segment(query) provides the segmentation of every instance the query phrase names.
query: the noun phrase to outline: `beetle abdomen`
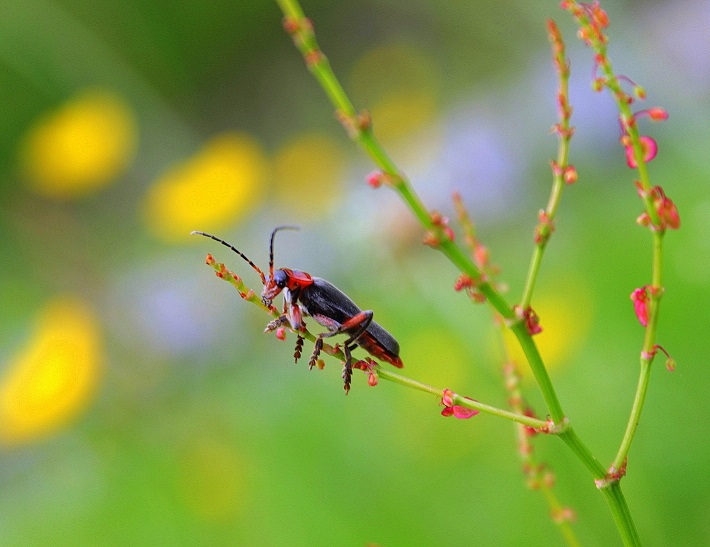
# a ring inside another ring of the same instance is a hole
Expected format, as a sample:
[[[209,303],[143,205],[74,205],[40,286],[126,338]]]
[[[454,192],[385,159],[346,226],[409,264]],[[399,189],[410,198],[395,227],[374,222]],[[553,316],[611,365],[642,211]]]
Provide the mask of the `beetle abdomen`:
[[[318,316],[323,316],[342,324],[362,311],[348,296],[326,280],[314,276],[312,285],[303,288],[298,296],[304,310],[318,321]],[[363,334],[355,342],[373,356],[388,362],[397,367],[403,367],[402,361],[399,357],[399,345],[395,338],[381,326],[373,320]],[[325,323],[326,328],[331,326]]]

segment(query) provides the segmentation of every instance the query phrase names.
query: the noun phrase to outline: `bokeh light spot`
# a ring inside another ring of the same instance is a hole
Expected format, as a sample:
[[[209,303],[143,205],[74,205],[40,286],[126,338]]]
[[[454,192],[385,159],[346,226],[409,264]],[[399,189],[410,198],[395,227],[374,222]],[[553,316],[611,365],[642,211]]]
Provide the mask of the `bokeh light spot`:
[[[79,300],[67,298],[50,302],[38,317],[35,331],[24,348],[11,358],[0,381],[0,442],[7,444],[18,444],[31,441],[57,431],[86,409],[95,394],[98,382],[102,352],[101,335],[97,326],[97,319],[89,309]]]
[[[226,133],[213,138],[196,154],[183,163],[173,167],[160,177],[149,190],[146,197],[144,214],[147,224],[156,235],[167,241],[186,241],[189,233],[194,229],[213,231],[224,227],[250,212],[257,203],[262,190],[267,166],[261,147],[251,136],[240,133]]]
[[[395,140],[407,137],[431,124],[436,116],[439,96],[439,79],[435,62],[424,52],[408,45],[400,44],[393,44],[369,50],[355,65],[350,76],[354,96],[371,111],[377,135],[385,141]]]
[[[52,112],[46,113],[30,128],[21,145],[21,161],[30,186],[36,193],[49,197],[61,199],[76,198],[93,192],[115,181],[132,161],[137,143],[137,125],[133,111],[125,101],[111,92],[97,90],[82,93]]]
[[[345,155],[341,147],[330,137],[317,133],[308,133],[299,136],[283,145],[274,158],[276,184],[280,200],[298,212],[299,216],[316,216],[321,215],[334,204],[341,192],[345,161]]]

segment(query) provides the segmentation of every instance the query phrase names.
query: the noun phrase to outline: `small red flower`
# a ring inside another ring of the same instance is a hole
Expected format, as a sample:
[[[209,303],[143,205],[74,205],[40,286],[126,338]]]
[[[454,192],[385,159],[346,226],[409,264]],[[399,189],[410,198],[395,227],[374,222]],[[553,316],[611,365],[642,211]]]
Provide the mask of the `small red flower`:
[[[648,286],[635,289],[631,294],[630,297],[634,304],[634,310],[637,317],[642,326],[646,327],[648,323],[649,313],[648,302],[649,304]]]
[[[441,404],[442,404],[447,407],[452,407],[453,405],[453,398],[455,394],[449,389],[448,388],[443,390],[442,399]]]
[[[566,184],[571,185],[577,181],[578,175],[576,169],[573,165],[568,165],[563,172],[563,178]]]
[[[370,358],[365,358],[367,359],[359,361],[353,365],[353,368],[358,368],[368,374],[368,384],[372,387],[377,386],[379,379],[378,375],[376,371],[377,364]]]
[[[620,120],[622,128],[622,135],[621,140],[622,144],[625,148],[627,163],[631,168],[636,168],[638,165],[630,138],[627,130],[632,127],[636,127],[638,119],[646,116],[655,121],[662,121],[668,119],[668,114],[666,110],[660,107],[653,107],[635,113],[630,119],[626,118]],[[639,138],[643,153],[644,162],[648,162],[655,158],[657,154],[658,148],[656,141],[652,138],[647,136],[640,136]]]
[[[667,197],[661,186],[654,186],[648,191],[644,190],[640,182],[636,180],[636,184],[638,195],[643,199],[650,198],[659,218],[659,225],[653,225],[651,229],[680,229],[680,218],[677,207],[671,199]],[[648,213],[644,211],[637,219],[637,223],[642,226],[651,226],[651,219]]]
[[[589,13],[590,18],[591,18],[594,25],[603,28],[609,27],[609,21],[607,13],[600,7],[599,1],[595,0],[591,5],[587,4],[584,4]]]
[[[519,306],[515,306],[515,312],[517,317],[525,321],[527,332],[532,336],[541,333],[543,330],[539,323],[539,317],[530,305],[524,310]]]
[[[445,406],[440,415],[447,417],[452,416],[459,419],[467,419],[472,417],[479,413],[480,411],[454,404],[455,393],[448,389],[444,389],[442,397],[441,404]],[[465,397],[466,399],[473,400],[468,397]]]
[[[430,214],[432,225],[436,228],[427,232],[422,242],[426,245],[436,248],[440,246],[441,242],[440,234],[447,238],[447,239],[454,242],[455,235],[452,229],[448,226],[449,218],[441,215],[438,211],[434,211]]]
[[[482,244],[477,242],[475,246],[474,255],[474,259],[478,267],[482,269],[489,263],[489,252],[487,248]]]
[[[383,181],[383,173],[380,171],[373,171],[368,175],[367,180],[368,185],[374,189],[378,188],[382,185]]]
[[[454,286],[455,292],[459,292],[465,289],[469,289],[473,287],[474,283],[471,277],[465,274],[461,274],[455,282]]]
[[[655,158],[657,154],[658,148],[656,141],[652,138],[647,136],[640,136],[639,138],[643,153],[644,162],[648,162]],[[626,153],[627,165],[631,168],[636,168],[638,165],[635,156],[634,149],[628,137],[623,139]]]
[[[275,334],[277,339],[282,340],[282,341],[286,339],[286,329],[283,327],[279,327],[278,329],[277,327]]]
[[[654,198],[654,204],[660,218],[662,228],[679,229],[680,225],[680,217],[676,206],[672,200],[666,196],[664,192],[660,186],[656,186],[652,191],[652,195]]]
[[[637,119],[643,116],[648,116],[651,120],[656,121],[662,121],[667,120],[669,116],[667,111],[660,107],[653,107],[648,109],[640,111],[635,114],[635,118]]]
[[[523,426],[523,429],[527,437],[532,437],[539,433],[539,431],[532,427],[528,426]],[[528,407],[523,412],[524,415],[533,418],[537,418],[532,408]]]
[[[654,357],[659,350],[664,353],[667,358],[665,364],[668,371],[671,372],[675,371],[677,364],[674,358],[660,345],[656,344],[652,348],[651,352],[647,352],[643,351],[641,354],[642,358],[649,361],[654,358]]]

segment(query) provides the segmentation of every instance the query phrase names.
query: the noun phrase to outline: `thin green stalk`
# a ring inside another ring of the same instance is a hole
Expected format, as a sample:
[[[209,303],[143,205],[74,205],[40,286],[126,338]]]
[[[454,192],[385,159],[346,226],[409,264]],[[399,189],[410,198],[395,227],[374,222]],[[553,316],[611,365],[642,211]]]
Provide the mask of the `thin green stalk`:
[[[589,12],[579,8],[577,2],[570,2],[567,8],[576,19],[587,37],[585,41],[594,51],[596,61],[603,74],[603,83],[610,90],[619,110],[622,127],[631,144],[637,165],[638,183],[644,205],[652,226],[661,226],[659,215],[655,207],[651,191],[651,184],[640,136],[630,104],[629,96],[625,93],[607,55],[606,38],[597,23],[593,24],[589,17]],[[663,238],[664,230],[658,229],[653,232],[653,260],[650,310],[641,354],[639,379],[626,429],[611,469],[612,474],[624,469],[625,464],[644,405],[649,383],[651,366],[656,349],[655,343],[660,303],[663,291],[662,278]]]
[[[624,545],[629,546],[636,546],[641,545],[640,538],[618,480],[606,481],[607,472],[603,465],[597,460],[572,428],[570,427],[558,436],[577,456],[592,474],[610,509]]]
[[[539,490],[543,495],[550,508],[550,512],[553,522],[557,525],[567,544],[572,547],[577,547],[579,543],[570,522],[573,515],[570,508],[565,507],[558,499],[553,489],[554,479],[550,481],[551,472],[548,466],[540,463],[535,456],[532,439],[525,427],[518,424],[516,427],[520,457],[523,464],[523,473],[528,479],[528,484],[531,489]],[[509,393],[509,400],[512,410],[523,415],[528,407],[524,399],[516,366],[508,348],[501,338],[501,348],[504,355],[504,363],[503,370],[506,388]],[[500,328],[504,328],[501,323]]]
[[[318,45],[311,27],[303,15],[295,0],[279,0],[286,18],[294,18],[286,26],[290,29],[296,44],[306,60],[310,70],[317,75],[318,82],[326,83],[325,90],[353,139],[357,141],[391,181],[393,188],[397,191],[413,213],[427,230],[437,233],[440,250],[459,270],[478,282],[477,287],[498,313],[512,324],[518,320],[513,309],[491,284],[482,280],[482,274],[469,255],[445,235],[439,226],[435,225],[431,215],[409,182],[392,161],[372,132],[371,126],[367,117],[349,115],[355,110]],[[558,423],[565,417],[552,384],[532,338],[525,329],[518,329],[516,336],[525,341],[526,354],[535,355],[534,371],[553,419]],[[344,114],[349,117],[343,120]],[[327,90],[339,90],[334,92]]]
[[[455,404],[461,406],[510,420],[537,430],[547,430],[550,425],[548,422],[527,416],[523,414],[512,412],[475,401],[454,393],[453,399]],[[377,373],[378,377],[414,389],[435,395],[439,398],[443,397],[444,390],[434,387],[412,379],[384,368],[378,368]],[[555,430],[550,433],[556,433]]]
[[[361,146],[376,165],[389,179],[393,187],[400,195],[405,203],[420,222],[426,230],[440,231],[433,221],[431,215],[409,182],[389,156],[374,135],[366,115],[358,114],[316,41],[315,35],[298,2],[294,0],[277,0],[287,20],[286,28],[292,34],[295,44],[306,60],[307,65],[327,94],[339,117],[353,139]],[[477,280],[481,279],[481,272],[468,255],[446,237],[441,236],[439,248],[459,270]],[[512,308],[499,293],[490,284],[483,282],[480,286],[481,292],[486,296],[493,307],[505,318],[512,319],[514,315]]]
[[[552,186],[547,206],[544,212],[546,220],[541,220],[536,231],[536,243],[531,260],[521,300],[521,307],[526,310],[531,304],[533,293],[546,247],[553,230],[553,223],[562,195],[565,184],[565,174],[569,168],[573,170],[568,164],[570,143],[573,132],[570,122],[572,110],[569,104],[569,64],[565,56],[565,46],[561,34],[553,20],[548,20],[549,37],[553,47],[554,63],[557,71],[559,83],[557,97],[559,120],[555,128],[559,138],[557,156],[556,160],[553,165],[553,177]]]
[[[518,322],[509,326],[517,338],[525,354],[532,371],[541,390],[544,398],[547,404],[550,415],[555,423],[560,423],[565,419],[565,415],[556,394],[553,385],[538,349],[532,338],[528,332],[523,322]]]
[[[624,465],[631,447],[644,405],[650,379],[652,362],[656,352],[655,343],[659,314],[659,307],[662,290],[651,295],[651,306],[648,323],[646,328],[643,349],[640,359],[640,372],[634,399],[625,432],[613,463],[613,469],[620,470]],[[664,232],[654,232],[654,242],[653,273],[652,277],[653,287],[662,287],[662,260],[663,250],[662,243]]]
[[[641,540],[630,512],[619,482],[618,481],[609,485],[608,487],[601,490],[610,508],[624,545],[631,547],[637,547],[641,546]]]

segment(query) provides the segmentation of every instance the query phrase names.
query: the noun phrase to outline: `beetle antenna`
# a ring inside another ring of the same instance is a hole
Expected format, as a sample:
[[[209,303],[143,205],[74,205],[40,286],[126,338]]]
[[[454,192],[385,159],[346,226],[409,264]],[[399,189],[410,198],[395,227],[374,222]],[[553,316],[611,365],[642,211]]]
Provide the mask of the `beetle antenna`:
[[[232,245],[221,239],[211,234],[196,230],[192,231],[190,235],[198,234],[212,239],[220,243],[229,248],[243,258],[253,269],[257,271],[261,278],[263,285],[266,285],[266,280],[265,275],[260,268],[257,267],[249,258],[236,248]],[[273,233],[272,238],[273,240]]]
[[[274,228],[271,234],[270,241],[269,269],[270,280],[273,278],[274,249],[274,243],[275,235],[278,231],[287,229],[292,230],[298,230],[301,228],[299,226],[287,225],[282,225]]]

